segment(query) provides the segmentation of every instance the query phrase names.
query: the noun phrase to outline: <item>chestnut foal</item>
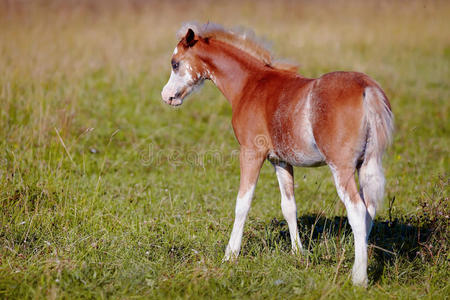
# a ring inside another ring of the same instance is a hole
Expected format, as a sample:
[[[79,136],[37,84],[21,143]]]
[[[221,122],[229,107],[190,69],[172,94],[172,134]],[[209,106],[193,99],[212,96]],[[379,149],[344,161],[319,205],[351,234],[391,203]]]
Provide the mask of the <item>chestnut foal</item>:
[[[377,83],[365,74],[353,72],[335,72],[326,74],[316,79],[306,78],[298,74],[293,66],[274,63],[269,51],[245,35],[226,30],[219,26],[209,23],[202,26],[188,24],[181,28],[178,35],[180,41],[173,52],[171,76],[162,93],[163,100],[173,106],[181,105],[184,98],[206,79],[212,80],[232,105],[232,125],[240,147],[240,162],[241,174],[239,191],[236,202],[235,219],[231,235],[223,260],[235,259],[239,254],[244,225],[262,164],[266,158],[274,165],[280,188],[282,212],[288,224],[293,252],[303,251],[297,227],[297,213],[294,195],[293,166],[318,166],[327,164],[331,169],[338,194],[347,209],[348,219],[353,231],[355,247],[355,260],[353,268],[353,284],[367,286],[367,242],[376,210],[383,197],[385,181],[382,165],[382,155],[392,138],[393,117],[387,97]],[[354,179],[356,170],[359,175],[360,191]]]

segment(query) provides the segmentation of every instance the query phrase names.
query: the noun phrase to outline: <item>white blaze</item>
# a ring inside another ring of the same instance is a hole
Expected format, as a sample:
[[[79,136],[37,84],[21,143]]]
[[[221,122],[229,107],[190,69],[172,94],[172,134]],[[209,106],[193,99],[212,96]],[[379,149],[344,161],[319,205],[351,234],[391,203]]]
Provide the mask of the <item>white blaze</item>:
[[[169,80],[163,89],[161,94],[164,101],[167,102],[172,98],[176,97],[177,93],[181,93],[184,89],[193,84],[194,82],[193,78],[191,74],[188,70],[192,70],[190,66],[186,63],[185,69],[181,70],[182,66],[180,66],[180,70],[176,73],[172,70]]]

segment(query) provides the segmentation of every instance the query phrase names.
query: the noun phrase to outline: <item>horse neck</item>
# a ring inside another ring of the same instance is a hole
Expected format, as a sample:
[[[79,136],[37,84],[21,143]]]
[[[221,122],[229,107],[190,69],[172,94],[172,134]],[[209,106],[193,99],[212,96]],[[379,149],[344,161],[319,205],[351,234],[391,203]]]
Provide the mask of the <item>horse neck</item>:
[[[245,87],[249,83],[250,78],[255,79],[255,77],[262,72],[263,64],[259,61],[243,51],[225,43],[218,41],[211,41],[206,45],[204,46],[204,50],[201,56],[206,67],[209,79],[211,79],[234,108],[239,102]]]

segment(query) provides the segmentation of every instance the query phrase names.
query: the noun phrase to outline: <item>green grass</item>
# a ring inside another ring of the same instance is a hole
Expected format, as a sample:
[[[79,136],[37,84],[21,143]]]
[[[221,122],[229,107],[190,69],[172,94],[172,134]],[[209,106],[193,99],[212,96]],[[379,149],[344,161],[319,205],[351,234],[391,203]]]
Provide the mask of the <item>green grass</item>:
[[[85,3],[78,7],[56,1],[42,1],[35,3],[12,5],[0,12],[0,298],[270,298],[449,298],[449,214],[448,201],[450,129],[449,117],[450,73],[450,5],[445,2],[340,2],[340,6],[325,1],[317,3],[267,2],[258,5],[253,2],[150,4],[135,9],[127,2],[116,1],[112,6],[100,1],[97,8]],[[276,53],[300,63],[301,74],[312,77],[333,70],[356,70],[366,72],[383,86],[392,104],[396,122],[395,139],[385,158],[387,183],[385,202],[377,217],[370,241],[368,289],[352,287],[350,277],[353,255],[353,239],[328,168],[296,169],[295,189],[302,243],[310,250],[308,255],[297,257],[291,254],[287,226],[282,217],[277,180],[270,164],[264,164],[244,233],[242,253],[236,265],[221,262],[231,229],[239,180],[238,147],[231,126],[231,107],[214,86],[208,83],[179,109],[173,109],[161,103],[160,92],[169,75],[171,54],[176,42],[174,35],[181,22],[192,19],[247,26],[271,40]]]

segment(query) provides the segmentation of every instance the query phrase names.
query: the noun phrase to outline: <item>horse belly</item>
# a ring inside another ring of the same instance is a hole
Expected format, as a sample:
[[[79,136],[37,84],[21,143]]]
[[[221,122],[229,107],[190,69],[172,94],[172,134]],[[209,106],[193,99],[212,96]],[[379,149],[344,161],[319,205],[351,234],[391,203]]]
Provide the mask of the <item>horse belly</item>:
[[[276,159],[287,162],[292,165],[308,167],[324,165],[325,163],[325,159],[316,144],[309,118],[301,117],[295,120],[291,126],[280,126],[276,132],[278,133],[274,138],[274,149],[269,153]]]
[[[288,142],[281,145],[277,145],[278,147],[271,152],[269,157],[273,156],[272,157],[279,160],[284,161],[294,166],[309,167],[320,166],[325,164],[325,160],[323,156],[320,152],[315,144],[314,139],[308,140],[303,140],[303,143],[296,142],[292,141],[291,143]]]

